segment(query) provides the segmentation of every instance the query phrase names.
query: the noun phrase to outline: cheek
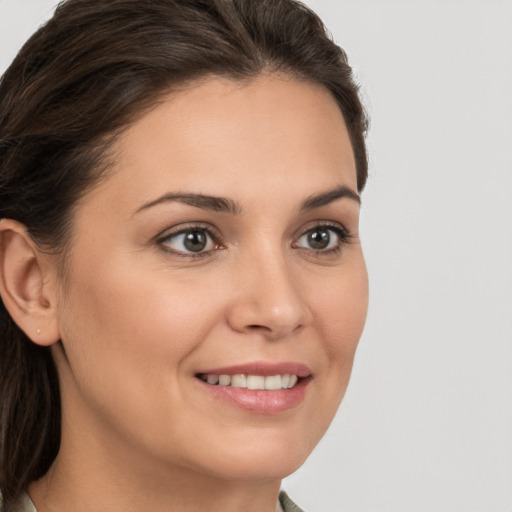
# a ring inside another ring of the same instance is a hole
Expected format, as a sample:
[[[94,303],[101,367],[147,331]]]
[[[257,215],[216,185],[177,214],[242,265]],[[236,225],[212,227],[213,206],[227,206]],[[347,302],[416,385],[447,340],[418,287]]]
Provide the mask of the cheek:
[[[341,271],[339,275],[327,282],[321,292],[317,292],[311,303],[315,306],[315,317],[319,319],[321,328],[324,333],[324,337],[329,354],[335,359],[342,354],[349,355],[354,353],[365,324],[368,305],[368,278],[363,258],[357,264]]]
[[[212,309],[216,303],[207,297],[202,297],[191,283],[174,278],[167,280],[159,274],[136,275],[119,272],[108,272],[104,274],[98,273],[92,279],[75,279],[73,288],[67,297],[64,316],[65,332],[69,332],[69,338],[87,336],[89,346],[96,345],[97,350],[114,352],[117,358],[133,353],[135,357],[143,359],[154,352],[172,352],[176,357],[193,349],[194,340],[198,339],[209,324],[209,318],[214,316]]]
[[[348,383],[358,343],[364,328],[368,305],[368,281],[366,269],[364,262],[361,257],[360,263],[340,273],[340,275],[326,283],[324,289],[313,295],[311,302],[314,306],[314,314],[317,324],[317,330],[322,341],[324,362],[326,368],[324,385],[326,390],[326,395],[332,399],[330,406],[336,410],[346,390]]]
[[[74,377],[83,392],[93,392],[99,400],[108,395],[101,390],[120,390],[121,386],[129,396],[140,398],[140,404],[152,400],[147,391],[154,386],[169,389],[167,380],[174,378],[182,369],[182,361],[198,348],[220,313],[216,311],[216,301],[212,301],[209,294],[201,294],[199,288],[204,289],[202,283],[181,279],[172,273],[138,266],[133,262],[118,260],[101,265],[101,258],[96,258],[95,263],[77,268],[71,280],[72,286],[66,293],[61,319],[61,328],[63,343]]]
[[[147,447],[163,451],[169,449],[172,429],[177,440],[181,438],[175,416],[188,393],[186,385],[190,377],[190,357],[201,345],[215,322],[222,317],[209,293],[200,293],[205,283],[181,279],[174,274],[157,271],[123,272],[121,264],[108,266],[110,270],[96,266],[94,273],[76,273],[66,297],[65,306],[62,313],[62,339],[67,358],[60,361],[59,369],[62,385],[64,409],[73,421],[90,422],[101,426],[101,432],[105,432],[104,425],[112,426],[119,439],[138,439]],[[149,417],[154,418],[150,426],[146,423]]]

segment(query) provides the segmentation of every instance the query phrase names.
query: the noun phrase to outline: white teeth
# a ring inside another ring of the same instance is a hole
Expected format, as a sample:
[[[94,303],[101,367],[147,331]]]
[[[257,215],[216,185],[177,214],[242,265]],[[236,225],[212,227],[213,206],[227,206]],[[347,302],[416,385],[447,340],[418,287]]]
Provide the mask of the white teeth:
[[[211,374],[207,375],[207,382],[210,384],[217,384],[219,381],[219,375],[214,374]]]
[[[229,386],[231,383],[231,377],[228,375],[219,375],[219,385],[222,386]]]
[[[268,390],[274,390],[281,389],[282,387],[282,379],[280,375],[275,375],[277,376],[267,376],[265,379],[265,389]]]
[[[231,385],[232,387],[245,388],[247,387],[247,379],[245,374],[236,374],[238,375],[233,375],[231,378]]]
[[[253,390],[257,389],[261,390],[265,389],[265,377],[262,376],[250,375],[248,376],[247,377],[247,388]]]
[[[238,374],[232,375],[220,374],[222,375],[212,374],[202,374],[201,379],[212,385],[227,386],[238,388],[245,388],[253,390],[276,390],[293,388],[298,383],[298,376],[291,374],[265,376]]]

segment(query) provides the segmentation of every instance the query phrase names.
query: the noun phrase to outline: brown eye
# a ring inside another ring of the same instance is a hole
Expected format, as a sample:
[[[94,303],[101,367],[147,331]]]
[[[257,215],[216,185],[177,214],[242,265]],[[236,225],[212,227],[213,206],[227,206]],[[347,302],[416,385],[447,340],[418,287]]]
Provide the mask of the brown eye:
[[[206,234],[202,231],[196,230],[184,233],[184,239],[183,244],[185,248],[192,252],[199,252],[203,251],[206,247],[208,242],[208,238]]]
[[[348,235],[343,228],[336,226],[328,226],[320,225],[308,230],[295,242],[294,246],[319,252],[325,252],[334,251],[341,248],[342,245],[347,241]]]
[[[195,228],[182,231],[178,233],[170,235],[161,241],[162,245],[179,253],[195,253],[195,254],[209,251],[215,248],[215,243],[207,230]]]
[[[324,228],[318,228],[314,230],[307,233],[307,241],[310,248],[317,250],[323,250],[328,248],[331,238],[330,234],[328,229]]]

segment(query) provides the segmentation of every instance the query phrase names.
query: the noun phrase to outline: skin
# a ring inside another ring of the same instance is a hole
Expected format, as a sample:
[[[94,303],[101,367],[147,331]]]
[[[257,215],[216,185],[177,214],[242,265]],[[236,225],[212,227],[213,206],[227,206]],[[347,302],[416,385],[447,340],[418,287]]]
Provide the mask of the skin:
[[[172,95],[128,128],[116,143],[112,176],[86,195],[74,214],[72,242],[64,281],[60,281],[53,257],[38,251],[21,227],[9,221],[3,226],[6,272],[15,267],[16,247],[21,247],[28,267],[29,253],[36,271],[17,271],[16,278],[4,278],[2,294],[16,297],[15,284],[37,304],[24,316],[11,306],[13,316],[35,342],[52,346],[62,387],[63,432],[61,450],[49,473],[28,490],[40,512],[65,510],[160,511],[274,511],[281,479],[300,467],[328,427],[345,392],[367,310],[367,275],[358,232],[359,202],[344,196],[314,208],[300,210],[306,200],[342,186],[357,191],[354,159],[343,118],[333,98],[323,87],[276,76],[261,76],[246,84],[211,77]],[[197,371],[255,361],[291,361],[306,364],[313,374],[302,403],[279,414],[257,414],[212,397],[196,378]],[[165,201],[145,208],[164,194],[180,192],[218,196],[237,202],[238,212],[214,211],[176,201]],[[193,224],[217,234],[200,257],[184,253],[179,237],[161,239]],[[313,250],[304,234],[326,224],[334,250]],[[335,230],[340,227],[351,235],[345,242]]]

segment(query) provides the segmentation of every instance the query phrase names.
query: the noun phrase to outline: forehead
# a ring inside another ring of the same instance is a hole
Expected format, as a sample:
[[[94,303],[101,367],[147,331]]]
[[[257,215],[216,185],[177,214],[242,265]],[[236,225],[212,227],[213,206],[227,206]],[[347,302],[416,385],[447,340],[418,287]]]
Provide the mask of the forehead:
[[[208,78],[167,96],[154,108],[130,126],[116,141],[113,176],[100,188],[108,187],[110,193],[118,196],[119,204],[147,201],[166,191],[189,191],[220,195],[253,196],[269,187],[292,193],[295,188],[302,195],[315,183],[319,190],[343,184],[357,190],[354,158],[349,138],[340,109],[331,94],[322,86],[278,76],[261,76],[249,82],[242,83],[224,78]]]

